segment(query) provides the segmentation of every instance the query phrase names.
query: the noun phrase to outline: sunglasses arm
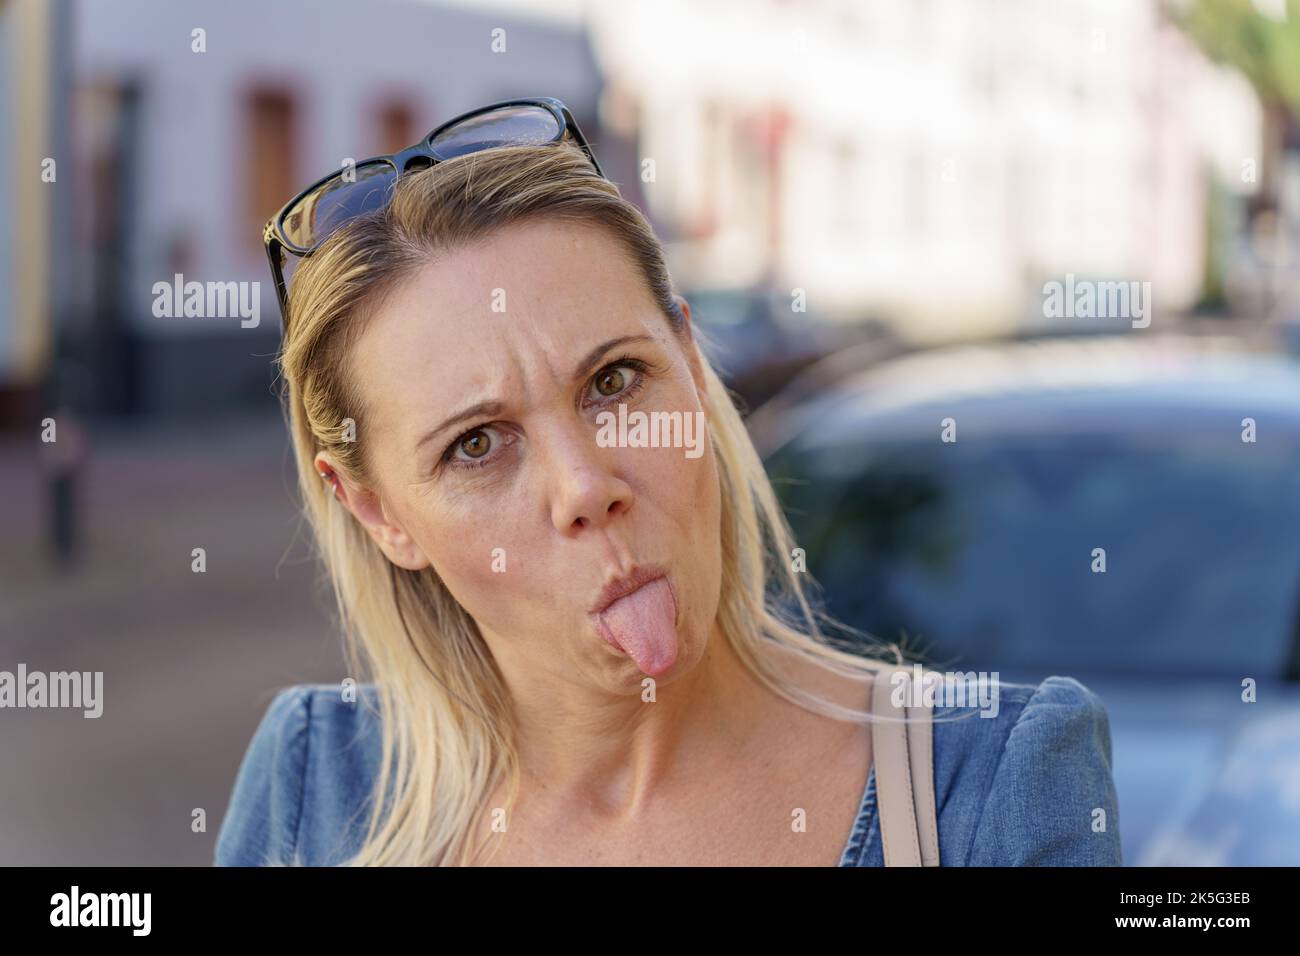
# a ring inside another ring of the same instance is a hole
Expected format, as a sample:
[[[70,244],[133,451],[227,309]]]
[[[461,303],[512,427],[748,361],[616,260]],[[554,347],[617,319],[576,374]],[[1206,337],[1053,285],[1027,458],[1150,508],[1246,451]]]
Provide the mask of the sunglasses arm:
[[[283,272],[283,267],[285,259],[283,245],[275,234],[274,227],[274,219],[264,228],[264,243],[275,285],[278,304],[280,309],[282,329],[287,315],[287,292]]]

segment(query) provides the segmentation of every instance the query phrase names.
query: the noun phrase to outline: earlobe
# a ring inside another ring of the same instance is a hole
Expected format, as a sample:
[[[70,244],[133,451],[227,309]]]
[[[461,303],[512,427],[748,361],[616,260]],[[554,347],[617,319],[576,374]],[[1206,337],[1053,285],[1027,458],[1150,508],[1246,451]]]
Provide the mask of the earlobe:
[[[382,521],[364,524],[368,533],[392,563],[407,570],[418,571],[430,565],[430,561],[413,539],[399,526]]]
[[[318,456],[316,463],[317,471],[333,484],[335,499],[353,515],[392,563],[407,570],[417,571],[429,566],[430,562],[416,543],[401,527],[391,521],[379,496],[368,490],[349,486],[332,468],[326,458]]]
[[[377,496],[369,492],[361,494],[361,510],[364,515],[359,517],[372,537],[391,562],[407,570],[419,571],[431,563],[410,535],[390,519],[382,502]]]
[[[392,563],[407,570],[418,571],[430,566],[430,562],[413,540],[404,532],[394,526],[384,526],[388,539],[378,541],[381,548]]]

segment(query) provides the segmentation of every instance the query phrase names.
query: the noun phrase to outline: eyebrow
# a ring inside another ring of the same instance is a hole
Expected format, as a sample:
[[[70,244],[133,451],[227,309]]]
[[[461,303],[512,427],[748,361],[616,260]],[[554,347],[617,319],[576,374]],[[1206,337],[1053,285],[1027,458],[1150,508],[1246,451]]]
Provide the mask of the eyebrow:
[[[480,401],[453,414],[422,436],[415,446],[417,451],[430,440],[459,422],[483,416],[495,416],[500,414],[504,406],[499,400]],[[592,348],[576,365],[571,378],[576,379],[583,375],[607,352],[618,346],[633,342],[653,341],[652,336],[645,334],[614,337]]]

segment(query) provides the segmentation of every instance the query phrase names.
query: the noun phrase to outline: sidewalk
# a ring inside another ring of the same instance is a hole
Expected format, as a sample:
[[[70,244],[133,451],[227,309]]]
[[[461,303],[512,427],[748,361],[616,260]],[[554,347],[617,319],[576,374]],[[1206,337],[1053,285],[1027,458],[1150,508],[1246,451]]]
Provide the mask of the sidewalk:
[[[45,488],[37,471],[35,451],[8,440],[0,450],[0,669],[103,671],[104,713],[96,720],[68,710],[0,709],[0,864],[207,864],[241,755],[275,688],[303,681],[337,681],[346,675],[329,595],[315,587],[319,575],[294,503],[296,478],[283,423],[276,418],[204,427],[97,430],[88,473],[80,483],[82,556],[75,568],[58,572],[47,556]],[[191,552],[196,547],[206,548],[207,572],[193,573]],[[206,833],[191,833],[192,810],[206,810]]]

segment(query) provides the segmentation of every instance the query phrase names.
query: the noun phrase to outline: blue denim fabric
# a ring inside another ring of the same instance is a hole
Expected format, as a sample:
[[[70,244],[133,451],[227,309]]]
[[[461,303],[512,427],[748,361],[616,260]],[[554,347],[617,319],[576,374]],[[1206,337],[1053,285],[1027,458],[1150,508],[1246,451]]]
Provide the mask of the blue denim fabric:
[[[1112,748],[1108,716],[1100,699],[1073,677],[1051,676],[1035,686],[1002,682],[997,685],[999,708],[996,717],[981,716],[978,707],[936,706],[933,730],[935,799],[941,866],[1121,866],[1118,802],[1111,769]],[[857,823],[841,859],[840,866],[884,866],[872,766]],[[1094,831],[1094,819],[1104,822],[1104,830]],[[958,720],[939,722],[943,717],[961,716]]]
[[[1052,676],[1037,685],[1000,683],[996,717],[980,716],[977,707],[935,707],[935,718],[965,714],[964,719],[934,723],[934,769],[941,866],[1121,865],[1117,796],[1111,773],[1111,742],[1108,717],[1099,698],[1073,678]],[[380,727],[372,709],[378,704],[373,685],[359,685],[357,703],[343,702],[338,685],[298,685],[279,692],[268,708],[244,756],[216,842],[215,865],[339,865],[359,848],[370,809],[371,788],[379,767]],[[873,766],[840,866],[883,866]],[[1094,827],[1095,810],[1104,810],[1104,831]]]

